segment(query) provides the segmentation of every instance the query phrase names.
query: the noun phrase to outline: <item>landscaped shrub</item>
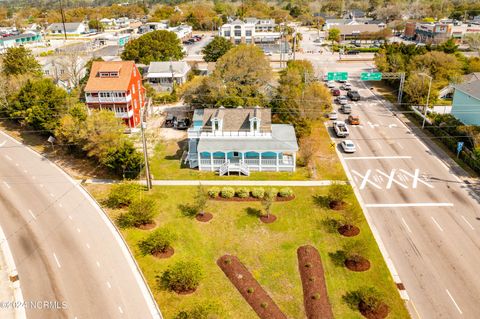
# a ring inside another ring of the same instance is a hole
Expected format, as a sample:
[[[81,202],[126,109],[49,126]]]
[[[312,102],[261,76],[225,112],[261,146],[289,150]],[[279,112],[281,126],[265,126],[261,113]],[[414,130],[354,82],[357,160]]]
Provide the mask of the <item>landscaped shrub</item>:
[[[133,200],[129,207],[127,214],[122,214],[118,217],[117,221],[120,227],[137,227],[148,224],[152,223],[156,213],[156,204],[154,199],[148,198],[138,198]]]
[[[281,188],[279,192],[278,191],[278,196],[283,197],[292,197],[293,195],[293,190],[291,188],[285,187],[286,188]]]
[[[204,275],[202,270],[199,264],[193,261],[178,261],[167,269],[162,275],[160,279],[161,283],[164,287],[177,293],[194,291],[199,285]]]
[[[208,196],[211,198],[215,198],[219,196],[220,190],[218,187],[214,187],[210,188],[207,192]]]
[[[179,312],[173,319],[212,319],[219,318],[224,312],[220,305],[211,301],[206,302],[208,303],[194,305],[193,308],[188,310]]]
[[[159,228],[148,235],[148,237],[141,241],[140,241],[138,245],[140,250],[143,255],[159,253],[163,253],[171,246],[172,242],[176,239],[176,235],[170,230],[165,228]]]
[[[250,194],[249,190],[247,188],[241,187],[243,188],[238,188],[236,191],[236,193],[237,197],[242,198],[247,198]]]
[[[371,287],[362,287],[355,291],[351,291],[344,295],[343,299],[348,305],[351,309],[355,310],[359,310],[363,313],[376,314],[380,312],[383,312],[385,316],[381,316],[383,319],[388,313],[388,307],[383,301],[383,296],[375,288]]]
[[[235,194],[235,193],[234,189],[230,187],[223,187],[220,194],[222,198],[228,198],[226,199],[233,198]]]
[[[105,201],[106,205],[111,208],[119,208],[124,206],[128,206],[138,195],[144,188],[143,186],[135,183],[129,182],[124,182],[126,183],[121,183],[113,185]]]
[[[252,197],[261,199],[262,198],[264,197],[265,193],[265,192],[264,188],[258,187],[257,188],[253,188],[251,192],[252,196]]]

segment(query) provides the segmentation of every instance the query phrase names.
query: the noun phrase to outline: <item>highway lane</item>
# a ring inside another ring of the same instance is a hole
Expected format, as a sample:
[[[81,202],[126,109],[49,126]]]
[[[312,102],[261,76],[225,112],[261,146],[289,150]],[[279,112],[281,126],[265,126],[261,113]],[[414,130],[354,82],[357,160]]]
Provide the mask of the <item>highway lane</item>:
[[[0,136],[0,142],[7,141],[0,149],[0,209],[2,216],[0,222],[11,248],[19,275],[23,294],[25,301],[44,301],[57,302],[56,309],[27,309],[27,318],[161,318],[161,315],[147,287],[126,248],[122,244],[112,225],[84,191],[49,161],[2,134]]]
[[[353,113],[359,114],[363,124],[359,127],[351,127],[350,137],[357,145],[357,152],[353,154],[340,154],[345,160],[346,168],[352,176],[352,182],[359,192],[361,197],[411,298],[408,304],[413,317],[424,318],[476,318],[480,312],[480,277],[477,272],[480,261],[480,204],[459,176],[438,157],[446,156],[434,146],[420,142],[415,134],[387,110],[385,102],[373,97],[371,92],[359,80],[351,82],[360,90],[363,100],[353,104]]]

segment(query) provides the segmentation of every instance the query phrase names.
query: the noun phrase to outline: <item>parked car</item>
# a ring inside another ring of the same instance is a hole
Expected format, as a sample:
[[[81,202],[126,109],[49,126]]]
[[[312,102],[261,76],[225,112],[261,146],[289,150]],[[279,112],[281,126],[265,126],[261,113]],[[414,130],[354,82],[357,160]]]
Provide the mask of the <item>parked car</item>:
[[[331,94],[334,96],[340,96],[341,93],[339,89],[333,88],[335,89],[331,89]]]
[[[188,129],[188,128],[190,124],[190,120],[188,118],[182,117],[184,118],[178,118],[174,123],[174,128],[178,129],[179,130],[184,130]]]
[[[176,117],[172,114],[167,114],[164,125],[166,126],[164,127],[172,127],[174,126],[174,122],[176,122]]]
[[[340,88],[340,89],[348,91],[352,89],[352,85],[349,83],[344,83]]]
[[[352,108],[351,105],[347,104],[342,104],[340,110],[341,108],[341,111],[345,114],[350,114],[352,112]]]
[[[359,125],[360,123],[359,116],[357,115],[351,115],[348,117],[348,121],[350,125]]]
[[[341,146],[342,146],[344,152],[347,153],[354,153],[356,150],[355,144],[350,140],[345,140],[341,142]]]
[[[347,104],[348,102],[347,97],[343,95],[344,96],[339,96],[336,98],[336,102],[341,105]]]
[[[337,120],[338,116],[336,111],[332,111],[328,116],[330,120]]]
[[[328,81],[327,83],[327,87],[330,88],[335,88],[335,83],[332,81]]]
[[[347,96],[353,101],[359,101],[360,99],[360,93],[359,95],[358,91],[351,90],[347,92]]]

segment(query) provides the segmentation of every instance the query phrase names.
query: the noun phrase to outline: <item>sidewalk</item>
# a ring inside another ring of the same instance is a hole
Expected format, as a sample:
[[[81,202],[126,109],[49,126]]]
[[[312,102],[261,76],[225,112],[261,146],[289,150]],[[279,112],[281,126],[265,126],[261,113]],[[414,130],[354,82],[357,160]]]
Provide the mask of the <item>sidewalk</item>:
[[[328,186],[335,183],[342,184],[346,184],[346,181],[325,180],[309,181],[287,181],[283,180],[275,181],[268,180],[266,181],[244,180],[226,180],[221,179],[217,180],[153,180],[152,183],[155,186],[196,186],[200,184],[208,186],[290,186],[294,187],[298,186],[303,187],[309,187]],[[111,184],[121,182],[120,180],[98,179],[86,179],[79,182],[86,184]],[[145,180],[137,181],[138,183],[145,184]]]
[[[0,318],[9,319],[15,319],[15,312],[13,307],[4,306],[5,302],[13,301],[14,299],[13,289],[11,287],[11,283],[9,279],[8,270],[5,258],[2,251],[0,249]]]

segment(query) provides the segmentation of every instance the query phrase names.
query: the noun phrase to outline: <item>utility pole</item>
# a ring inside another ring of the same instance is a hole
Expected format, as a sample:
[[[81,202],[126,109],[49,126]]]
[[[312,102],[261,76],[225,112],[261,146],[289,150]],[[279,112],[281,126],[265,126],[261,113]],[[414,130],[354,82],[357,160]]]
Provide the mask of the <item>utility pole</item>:
[[[429,79],[429,86],[426,103],[424,111],[424,113],[422,125],[422,129],[424,129],[425,124],[427,115],[427,111],[428,107],[430,94],[431,90],[432,81],[433,79],[430,75],[423,73],[419,73],[419,75],[428,77]]]
[[[63,2],[64,1],[60,0],[60,9],[62,21],[63,28],[65,41],[66,40],[67,40],[66,28],[65,23],[65,16],[63,8]]]
[[[150,190],[152,187],[152,182],[150,173],[149,160],[148,156],[147,145],[144,130],[144,123],[146,123],[146,111],[148,108],[148,106],[143,109],[143,110],[141,118],[141,135],[143,148],[145,167],[146,180],[147,190]],[[149,106],[151,103],[151,97],[148,102]]]

